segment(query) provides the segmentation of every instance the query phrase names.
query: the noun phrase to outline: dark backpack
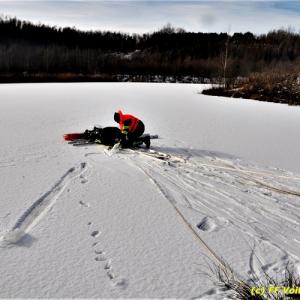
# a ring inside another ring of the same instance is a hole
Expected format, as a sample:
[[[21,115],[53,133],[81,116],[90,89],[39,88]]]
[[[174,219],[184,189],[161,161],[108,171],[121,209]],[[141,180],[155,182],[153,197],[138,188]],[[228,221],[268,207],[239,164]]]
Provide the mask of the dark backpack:
[[[105,145],[112,146],[117,143],[121,141],[122,134],[121,133],[120,129],[117,127],[103,127],[105,128],[98,127],[94,127],[94,129],[92,130],[86,130],[84,133],[84,138],[92,142],[97,142]]]
[[[101,130],[99,138],[101,142],[101,144],[112,146],[117,143],[121,141],[122,134],[121,133],[120,129],[117,127],[105,127]]]

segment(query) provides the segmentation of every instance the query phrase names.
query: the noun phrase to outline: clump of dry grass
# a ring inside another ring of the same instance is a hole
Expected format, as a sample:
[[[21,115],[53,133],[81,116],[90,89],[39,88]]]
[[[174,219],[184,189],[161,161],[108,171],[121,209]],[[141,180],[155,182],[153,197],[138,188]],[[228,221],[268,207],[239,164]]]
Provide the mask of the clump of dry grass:
[[[251,74],[248,78],[241,80],[231,80],[231,84],[226,87],[216,87],[203,91],[203,94],[212,95],[224,96],[236,98],[244,98],[270,102],[283,103],[291,105],[300,105],[300,73],[293,70],[289,72],[278,69],[274,69],[267,72],[257,73]]]
[[[272,277],[267,272],[262,269],[261,275],[251,274],[251,278],[247,281],[238,279],[237,277],[232,269],[228,264],[222,266],[214,264],[209,266],[210,271],[209,276],[216,284],[222,288],[222,290],[230,292],[233,299],[248,300],[277,300],[300,299],[300,292],[292,294],[284,293],[283,287],[300,290],[300,277],[294,270],[292,266],[288,263],[285,267],[282,273],[278,276]],[[258,288],[261,292],[261,288],[265,288],[264,293],[254,293]],[[268,290],[273,288],[279,287],[278,291]]]

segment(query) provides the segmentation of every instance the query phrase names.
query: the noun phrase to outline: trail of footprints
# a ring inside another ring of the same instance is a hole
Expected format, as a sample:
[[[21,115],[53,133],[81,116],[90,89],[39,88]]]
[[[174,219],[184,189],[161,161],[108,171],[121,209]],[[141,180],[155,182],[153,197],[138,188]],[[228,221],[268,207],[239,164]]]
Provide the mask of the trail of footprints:
[[[102,263],[101,266],[106,273],[106,274],[112,285],[120,288],[125,289],[126,288],[128,284],[126,279],[122,278],[118,275],[115,272],[112,266],[112,259],[109,258],[106,253],[100,246],[98,239],[98,238],[101,234],[102,233],[98,230],[92,230],[91,232],[90,230],[90,235],[93,240],[92,246],[93,252],[95,256],[94,257],[95,262],[100,263]],[[91,221],[87,224],[90,228],[92,224],[92,222]]]
[[[112,259],[108,258],[106,252],[102,250],[99,244],[98,238],[101,234],[102,233],[98,230],[92,230],[91,232],[90,230],[90,235],[93,240],[92,245],[93,252],[95,256],[94,257],[95,263],[101,263],[101,265],[111,283],[113,287],[118,287],[123,289],[127,289],[128,284],[127,280],[118,275],[117,275],[112,266]],[[79,176],[81,184],[85,184],[89,181],[88,180],[84,175],[83,173]],[[90,204],[80,200],[79,205],[84,208],[89,208]],[[93,224],[92,223],[92,222],[88,222],[87,224],[90,229]],[[69,192],[72,190],[68,187],[67,192]]]

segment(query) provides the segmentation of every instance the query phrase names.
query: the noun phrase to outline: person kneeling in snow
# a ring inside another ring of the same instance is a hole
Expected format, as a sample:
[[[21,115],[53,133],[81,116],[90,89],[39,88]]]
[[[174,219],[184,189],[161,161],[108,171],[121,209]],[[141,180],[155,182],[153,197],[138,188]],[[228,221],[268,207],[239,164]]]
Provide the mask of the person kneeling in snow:
[[[143,135],[145,128],[144,123],[136,117],[132,115],[128,114],[123,114],[121,110],[118,110],[120,111],[114,113],[114,119],[119,125],[122,134],[121,141],[121,146],[124,148],[130,147],[134,146],[135,142],[144,142],[147,148],[151,147],[150,146],[150,136],[146,136],[142,138],[140,137]]]

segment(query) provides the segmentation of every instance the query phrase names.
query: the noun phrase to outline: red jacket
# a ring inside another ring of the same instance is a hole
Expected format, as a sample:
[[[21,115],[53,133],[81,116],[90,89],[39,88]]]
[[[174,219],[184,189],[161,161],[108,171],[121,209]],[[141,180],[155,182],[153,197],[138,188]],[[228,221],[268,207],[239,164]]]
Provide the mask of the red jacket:
[[[129,114],[123,114],[121,110],[118,111],[120,117],[120,121],[119,124],[121,132],[127,134],[128,132],[132,132],[131,133],[135,131],[137,127],[137,125],[140,120],[134,116]]]

